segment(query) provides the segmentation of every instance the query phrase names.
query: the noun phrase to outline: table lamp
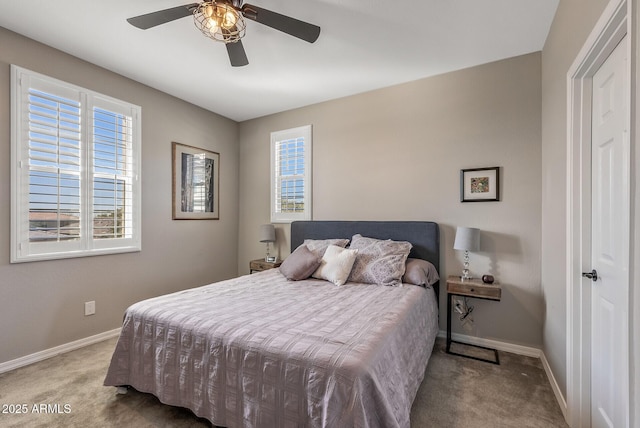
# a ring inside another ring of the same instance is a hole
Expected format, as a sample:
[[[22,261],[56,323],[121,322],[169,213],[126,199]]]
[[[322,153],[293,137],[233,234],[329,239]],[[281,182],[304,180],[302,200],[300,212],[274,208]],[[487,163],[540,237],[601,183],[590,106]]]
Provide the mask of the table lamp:
[[[469,251],[478,251],[480,246],[480,230],[476,228],[464,227],[457,227],[454,245],[454,250],[464,250],[464,266],[461,278],[463,280],[468,280],[472,279],[469,273]]]
[[[275,228],[272,224],[265,224],[260,226],[260,242],[266,243],[266,252],[265,261],[270,262],[274,262],[276,258],[274,255],[274,257],[270,256],[269,248],[270,248],[269,244],[276,241]]]

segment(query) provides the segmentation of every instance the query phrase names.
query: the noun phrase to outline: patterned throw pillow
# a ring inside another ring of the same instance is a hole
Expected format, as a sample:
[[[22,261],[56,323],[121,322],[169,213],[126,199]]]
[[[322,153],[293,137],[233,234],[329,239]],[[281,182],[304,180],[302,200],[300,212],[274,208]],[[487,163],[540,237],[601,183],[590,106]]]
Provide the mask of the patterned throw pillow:
[[[312,275],[312,277],[329,281],[339,286],[344,284],[348,278],[357,255],[358,250],[347,249],[334,245],[329,245],[326,250],[322,258],[320,265]]]
[[[358,234],[352,237],[350,248],[358,250],[358,254],[350,275],[349,281],[354,282],[385,285],[392,286],[398,286],[402,284],[401,279],[405,271],[405,263],[410,251],[412,247],[411,243],[403,241],[382,240],[364,237]]]
[[[342,248],[346,247],[349,242],[349,239],[327,239],[321,240],[305,239],[302,245],[306,245],[308,249],[314,253],[320,258],[323,256],[325,251],[329,245],[335,245]]]

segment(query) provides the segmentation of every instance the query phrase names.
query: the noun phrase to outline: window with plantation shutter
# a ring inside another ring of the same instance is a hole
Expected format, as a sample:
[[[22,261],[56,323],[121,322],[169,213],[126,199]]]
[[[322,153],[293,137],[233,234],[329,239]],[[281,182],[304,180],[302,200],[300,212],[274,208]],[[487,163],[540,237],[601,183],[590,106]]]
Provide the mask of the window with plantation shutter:
[[[19,262],[96,255],[140,250],[140,108],[136,106],[17,67],[12,65],[12,231],[11,262]]]
[[[311,220],[311,186],[312,130],[310,125],[271,133],[271,222],[289,222],[297,220]]]

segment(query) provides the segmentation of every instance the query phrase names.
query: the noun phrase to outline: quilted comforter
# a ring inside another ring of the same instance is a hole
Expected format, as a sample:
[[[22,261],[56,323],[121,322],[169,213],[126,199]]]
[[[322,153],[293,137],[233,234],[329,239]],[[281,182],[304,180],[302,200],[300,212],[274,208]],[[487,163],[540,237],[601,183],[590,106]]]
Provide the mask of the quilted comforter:
[[[108,386],[130,385],[139,391],[155,394],[164,404],[185,407],[221,427],[408,427],[411,405],[423,377],[438,329],[436,300],[432,289],[414,286],[392,287],[349,283],[340,287],[323,280],[288,281],[275,269],[142,301],[127,309],[122,329],[104,384]]]

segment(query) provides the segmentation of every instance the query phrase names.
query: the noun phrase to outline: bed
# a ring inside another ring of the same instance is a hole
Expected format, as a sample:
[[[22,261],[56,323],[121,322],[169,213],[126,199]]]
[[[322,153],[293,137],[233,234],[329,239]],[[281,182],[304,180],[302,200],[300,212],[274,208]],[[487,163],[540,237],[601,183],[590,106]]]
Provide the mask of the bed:
[[[187,408],[218,427],[410,427],[410,409],[423,376],[438,330],[438,281],[426,286],[406,285],[392,287],[351,282],[338,286],[321,279],[287,280],[277,268],[138,302],[127,309],[122,329],[104,382],[105,386],[130,386],[139,391],[153,394],[163,403]],[[409,258],[429,261],[437,270],[439,266],[439,228],[434,222],[314,221],[291,223],[291,252],[309,239],[350,238],[355,235],[383,240],[406,241],[412,243]]]

